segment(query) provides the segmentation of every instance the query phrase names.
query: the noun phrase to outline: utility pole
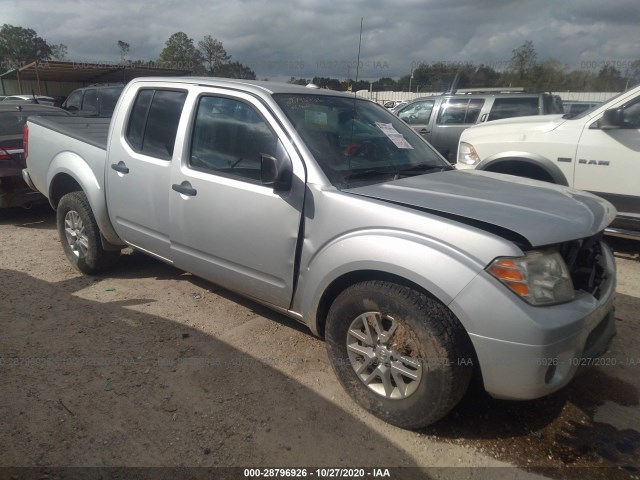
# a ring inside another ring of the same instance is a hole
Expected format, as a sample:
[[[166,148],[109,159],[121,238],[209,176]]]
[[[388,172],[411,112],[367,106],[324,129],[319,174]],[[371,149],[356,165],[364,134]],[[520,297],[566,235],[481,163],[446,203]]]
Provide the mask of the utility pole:
[[[412,90],[412,86],[413,72],[413,65],[412,63],[410,75],[409,92],[413,91]]]

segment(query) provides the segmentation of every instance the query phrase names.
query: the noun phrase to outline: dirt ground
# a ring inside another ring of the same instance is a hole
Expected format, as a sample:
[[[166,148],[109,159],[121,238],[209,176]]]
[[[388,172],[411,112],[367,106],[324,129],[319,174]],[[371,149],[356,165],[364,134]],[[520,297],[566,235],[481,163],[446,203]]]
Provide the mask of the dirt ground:
[[[124,466],[143,467],[237,466],[242,467],[463,467],[421,471],[420,478],[478,478],[469,467],[493,467],[489,478],[640,478],[640,243],[612,239],[619,270],[616,318],[618,331],[606,364],[589,370],[556,395],[530,402],[495,401],[474,388],[448,417],[422,432],[406,431],[387,425],[358,408],[342,390],[331,369],[323,342],[297,323],[223,289],[138,253],[126,252],[117,268],[99,277],[83,276],[69,266],[58,241],[53,213],[48,209],[0,211],[0,467]],[[21,473],[0,468],[0,478],[21,478]],[[60,472],[35,478],[62,478]]]

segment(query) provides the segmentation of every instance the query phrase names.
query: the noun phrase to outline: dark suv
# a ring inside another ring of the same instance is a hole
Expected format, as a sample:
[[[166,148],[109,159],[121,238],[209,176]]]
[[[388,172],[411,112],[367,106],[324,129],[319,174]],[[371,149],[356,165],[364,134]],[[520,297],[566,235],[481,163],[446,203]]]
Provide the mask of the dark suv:
[[[563,113],[562,101],[559,97],[546,93],[499,92],[489,91],[482,92],[474,91],[460,92],[420,98],[413,101],[398,111],[397,115],[419,133],[451,163],[455,163],[458,141],[462,131],[474,124],[506,118],[522,116]]]
[[[110,119],[118,99],[125,85],[102,85],[100,86],[93,86],[76,89],[70,94],[62,105],[62,108],[76,115],[83,116],[105,117]]]
[[[12,104],[8,102],[0,104],[0,208],[15,207],[26,207],[39,202],[46,202],[46,198],[38,192],[31,190],[23,180],[21,171],[26,167],[24,155],[23,138],[23,128],[28,117],[33,115],[44,116],[66,116],[71,115],[58,107],[28,103]]]

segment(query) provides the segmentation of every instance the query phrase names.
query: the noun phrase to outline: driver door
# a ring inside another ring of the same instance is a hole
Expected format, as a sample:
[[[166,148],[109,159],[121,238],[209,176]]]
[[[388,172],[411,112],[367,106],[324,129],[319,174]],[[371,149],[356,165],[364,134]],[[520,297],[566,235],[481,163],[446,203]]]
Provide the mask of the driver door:
[[[305,175],[302,162],[289,142],[282,142],[285,134],[266,107],[251,96],[243,93],[206,89],[199,94],[191,116],[189,135],[185,139],[181,161],[174,163],[171,175],[170,210],[171,224],[171,257],[178,267],[243,294],[282,308],[288,308],[292,298],[295,270],[295,256],[300,226],[305,187]],[[293,165],[293,181],[289,190],[281,191],[261,183],[261,157],[265,154],[276,158],[289,156]]]
[[[413,128],[418,133],[427,141],[430,142],[432,135],[432,120],[434,116],[433,113],[436,101],[435,99],[426,99],[414,102],[407,106],[398,113],[398,117]]]

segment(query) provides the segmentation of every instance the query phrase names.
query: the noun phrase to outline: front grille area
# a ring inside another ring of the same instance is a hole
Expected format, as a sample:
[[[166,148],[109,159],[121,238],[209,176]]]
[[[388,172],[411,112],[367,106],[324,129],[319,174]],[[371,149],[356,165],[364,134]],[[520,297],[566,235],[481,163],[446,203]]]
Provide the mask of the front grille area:
[[[601,293],[600,287],[606,276],[602,263],[602,248],[601,244],[603,233],[600,233],[594,236],[561,244],[559,250],[569,270],[575,289],[587,292],[599,300]]]

